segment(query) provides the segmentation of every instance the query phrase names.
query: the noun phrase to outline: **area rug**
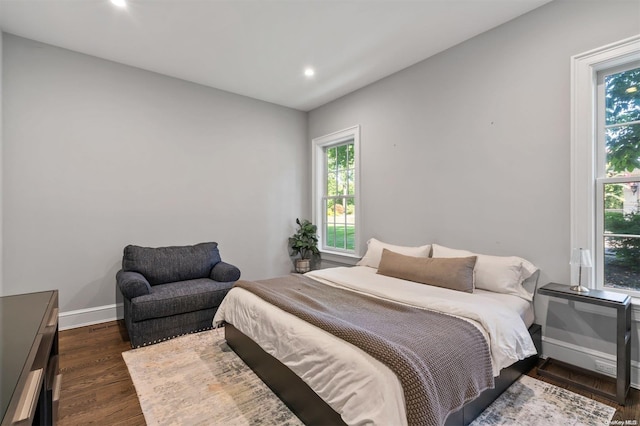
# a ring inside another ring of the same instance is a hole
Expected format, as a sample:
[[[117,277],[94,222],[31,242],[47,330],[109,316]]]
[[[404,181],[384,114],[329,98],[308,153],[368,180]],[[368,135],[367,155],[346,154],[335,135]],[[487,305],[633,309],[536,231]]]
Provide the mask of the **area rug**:
[[[225,342],[223,328],[188,335],[156,344],[128,351],[122,354],[134,384],[147,425],[222,425],[226,426],[265,425],[297,426],[303,424],[233,351]]]
[[[518,425],[553,426],[562,425],[609,426],[616,410],[615,408],[528,376],[522,376],[513,384],[469,426]]]
[[[188,335],[154,345],[128,351],[122,354],[135,386],[147,425],[302,425],[302,423],[244,363],[225,343],[223,330],[219,329]],[[473,422],[471,426],[492,425],[554,425],[609,425],[615,412],[614,408],[527,376],[523,376]]]

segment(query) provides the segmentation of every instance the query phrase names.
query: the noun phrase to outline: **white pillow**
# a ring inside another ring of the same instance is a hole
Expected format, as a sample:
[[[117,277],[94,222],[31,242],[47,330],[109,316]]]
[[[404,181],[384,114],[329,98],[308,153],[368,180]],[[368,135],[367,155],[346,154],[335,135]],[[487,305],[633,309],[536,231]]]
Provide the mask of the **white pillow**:
[[[372,237],[367,243],[368,247],[365,256],[355,264],[359,266],[366,266],[374,268],[378,268],[382,255],[383,249],[387,249],[394,252],[408,256],[419,257],[429,257],[431,245],[426,245],[415,247],[400,246],[384,243]]]
[[[523,281],[528,278],[537,271],[536,267],[528,261],[522,258],[514,256],[497,256],[478,254],[469,251],[453,249],[435,244],[433,244],[433,257],[443,257],[447,258],[456,257],[478,256],[475,267],[475,288],[501,293],[516,295],[528,301],[533,301],[533,294],[529,293],[522,285]]]

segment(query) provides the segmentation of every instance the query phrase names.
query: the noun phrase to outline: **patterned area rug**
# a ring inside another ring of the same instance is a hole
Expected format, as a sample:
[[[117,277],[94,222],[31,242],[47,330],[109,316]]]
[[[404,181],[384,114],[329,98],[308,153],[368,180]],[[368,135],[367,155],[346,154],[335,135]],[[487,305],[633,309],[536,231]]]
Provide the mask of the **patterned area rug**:
[[[233,351],[225,342],[223,328],[188,335],[156,344],[128,351],[122,354],[136,389],[144,416],[148,425],[231,425],[235,426],[254,425],[299,425],[303,424]]]
[[[469,426],[520,425],[552,426],[563,425],[608,426],[616,410],[614,408],[545,382],[526,376],[522,376],[513,384]]]
[[[242,361],[225,343],[223,329],[218,329],[189,335],[150,346],[128,351],[122,354],[134,383],[147,425],[303,425],[300,421]],[[608,425],[615,412],[614,408],[527,376],[523,376],[473,422],[471,426],[490,425]]]

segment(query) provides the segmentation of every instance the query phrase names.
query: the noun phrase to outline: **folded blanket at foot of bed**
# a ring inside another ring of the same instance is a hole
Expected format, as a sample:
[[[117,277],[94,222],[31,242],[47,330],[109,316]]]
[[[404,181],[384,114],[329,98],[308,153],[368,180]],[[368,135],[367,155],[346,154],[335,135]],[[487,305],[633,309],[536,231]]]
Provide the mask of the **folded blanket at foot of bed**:
[[[258,281],[238,281],[235,286],[247,290],[268,302],[358,347],[389,367],[398,377],[402,385],[405,399],[408,425],[442,425],[449,414],[479,395],[483,390],[494,386],[491,358],[487,341],[479,330],[469,322],[462,319],[432,311],[416,308],[338,288],[327,286],[307,277],[293,275],[285,277]]]

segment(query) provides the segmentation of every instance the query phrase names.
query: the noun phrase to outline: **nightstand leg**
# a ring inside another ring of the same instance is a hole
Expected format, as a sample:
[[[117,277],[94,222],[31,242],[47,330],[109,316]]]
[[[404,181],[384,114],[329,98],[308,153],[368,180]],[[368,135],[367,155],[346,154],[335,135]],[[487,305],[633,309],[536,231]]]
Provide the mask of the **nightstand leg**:
[[[617,365],[616,398],[618,403],[624,405],[630,385],[630,348],[631,326],[631,314],[630,303],[617,309]]]

